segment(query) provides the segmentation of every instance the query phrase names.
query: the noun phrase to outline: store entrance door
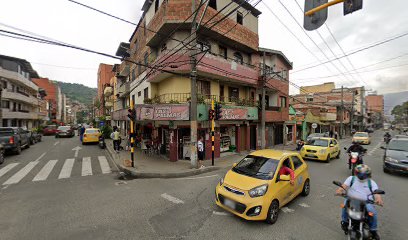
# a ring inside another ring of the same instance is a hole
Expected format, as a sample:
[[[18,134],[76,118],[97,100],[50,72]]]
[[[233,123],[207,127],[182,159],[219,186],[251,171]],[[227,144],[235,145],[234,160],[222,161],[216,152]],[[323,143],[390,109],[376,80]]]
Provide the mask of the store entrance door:
[[[253,125],[251,126],[250,127],[250,149],[252,150],[256,150],[256,127],[257,126]]]
[[[275,132],[275,145],[282,144],[283,144],[283,125],[276,125]]]

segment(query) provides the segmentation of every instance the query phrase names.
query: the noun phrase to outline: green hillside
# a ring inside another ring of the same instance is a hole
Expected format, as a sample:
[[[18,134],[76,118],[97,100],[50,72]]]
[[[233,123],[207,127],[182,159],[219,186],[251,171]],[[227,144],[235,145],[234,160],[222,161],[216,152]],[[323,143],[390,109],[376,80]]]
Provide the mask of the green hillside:
[[[61,89],[62,93],[66,94],[67,97],[73,100],[75,100],[81,103],[86,104],[92,104],[92,102],[94,98],[97,94],[97,89],[95,88],[90,88],[84,85],[80,84],[72,83],[68,83],[55,81],[55,83],[59,85]]]

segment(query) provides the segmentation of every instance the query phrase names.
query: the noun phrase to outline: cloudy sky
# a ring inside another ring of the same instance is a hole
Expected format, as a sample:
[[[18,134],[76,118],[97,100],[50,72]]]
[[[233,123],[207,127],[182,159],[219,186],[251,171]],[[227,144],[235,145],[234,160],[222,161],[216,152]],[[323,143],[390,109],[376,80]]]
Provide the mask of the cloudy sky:
[[[303,14],[297,3],[303,8],[304,0],[263,0],[257,7],[262,13],[259,19],[260,46],[280,50],[294,63],[294,68],[290,75],[291,81],[298,85],[311,85],[331,81],[336,82],[336,86],[365,86],[380,93],[387,93],[408,90],[408,35],[378,46],[354,53],[359,50],[380,42],[408,32],[408,19],[406,15],[407,0],[382,1],[378,0],[365,0],[363,9],[344,17],[342,4],[330,8],[327,23],[316,31],[305,33],[297,23],[303,26]],[[19,29],[71,44],[114,55],[120,41],[128,41],[134,29],[132,25],[105,16],[65,0],[15,0],[11,1],[1,0],[0,17],[0,29],[15,31]],[[80,83],[96,88],[96,72],[100,62],[112,64],[119,62],[113,59],[70,49],[18,40],[0,36],[0,54],[28,59],[41,76],[61,81]],[[133,22],[137,23],[141,15],[141,10],[144,0],[76,0]],[[326,64],[320,63],[336,58],[340,59]],[[330,30],[341,47],[342,51],[331,35]],[[291,85],[291,93],[299,92]],[[351,55],[345,58],[343,52]],[[303,70],[316,65],[320,66]],[[256,0],[249,0],[254,4]]]

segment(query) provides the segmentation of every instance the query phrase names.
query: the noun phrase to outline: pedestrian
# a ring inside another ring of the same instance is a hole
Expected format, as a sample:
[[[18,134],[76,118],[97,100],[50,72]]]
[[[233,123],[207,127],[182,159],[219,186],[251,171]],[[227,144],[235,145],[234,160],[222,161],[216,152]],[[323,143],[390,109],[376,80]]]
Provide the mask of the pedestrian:
[[[83,140],[83,136],[85,132],[85,128],[84,125],[81,125],[80,132],[80,139],[81,143]]]
[[[338,139],[338,134],[336,130],[334,133],[334,138],[337,139]]]
[[[204,138],[200,137],[198,143],[197,142],[198,154],[198,163],[200,167],[198,168],[204,168],[205,166],[203,165],[204,155],[204,146],[203,139]]]
[[[117,152],[119,152],[119,148],[120,134],[117,128],[115,128],[115,131],[113,133],[113,142],[114,150]]]
[[[334,133],[332,129],[331,129],[329,133],[329,137],[332,138],[333,138]]]

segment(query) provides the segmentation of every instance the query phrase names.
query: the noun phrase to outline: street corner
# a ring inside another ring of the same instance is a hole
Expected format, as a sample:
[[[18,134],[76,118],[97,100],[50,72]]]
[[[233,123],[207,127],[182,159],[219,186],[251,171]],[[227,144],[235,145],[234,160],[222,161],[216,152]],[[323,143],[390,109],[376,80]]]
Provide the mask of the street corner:
[[[147,170],[141,169],[137,167],[128,167],[120,163],[119,167],[125,174],[134,178],[180,178],[194,176],[199,175],[210,172],[219,170],[222,167],[215,166],[211,166],[198,169],[195,169],[181,170],[177,172],[162,172],[151,170]]]

